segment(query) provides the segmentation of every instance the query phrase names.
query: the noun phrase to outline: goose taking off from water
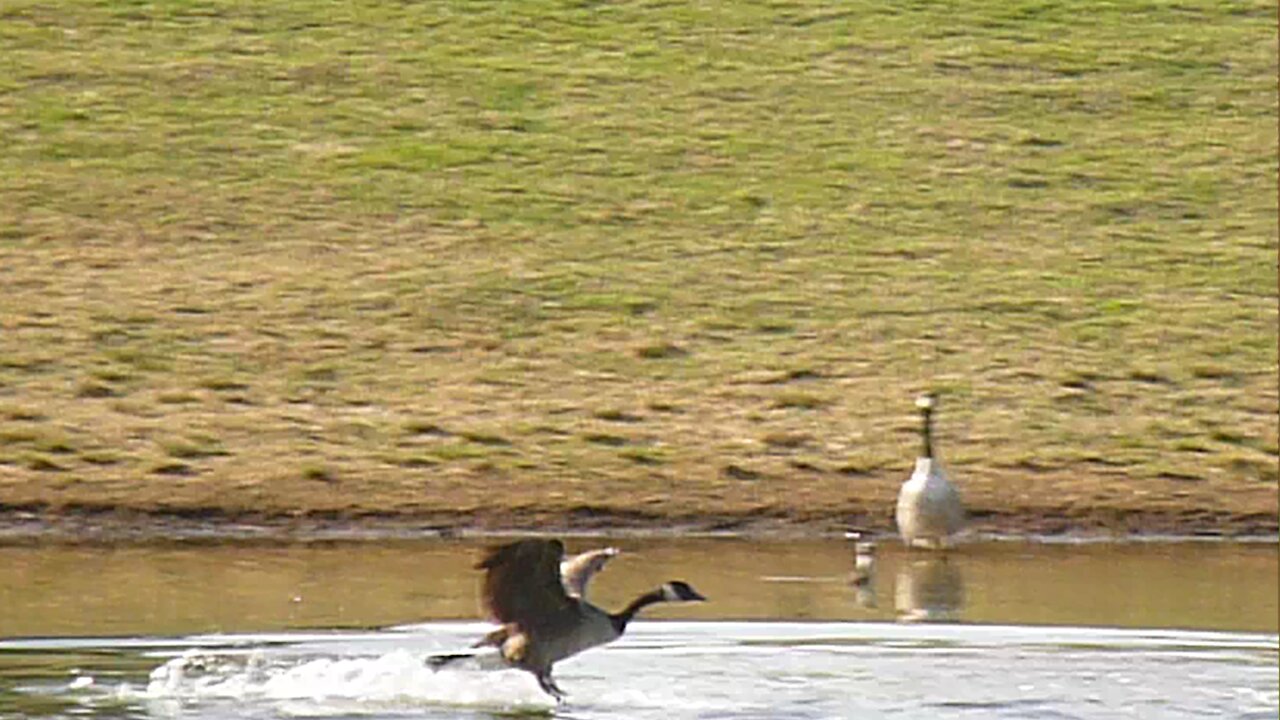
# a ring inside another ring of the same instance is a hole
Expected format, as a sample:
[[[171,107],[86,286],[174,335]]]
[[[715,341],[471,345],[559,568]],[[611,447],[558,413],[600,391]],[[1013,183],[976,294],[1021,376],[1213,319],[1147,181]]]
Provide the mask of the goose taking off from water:
[[[552,668],[556,662],[619,638],[639,611],[653,603],[702,601],[706,599],[683,581],[671,581],[637,597],[618,613],[610,613],[580,598],[567,593],[561,574],[564,546],[559,540],[528,539],[491,549],[476,567],[485,571],[481,594],[487,612],[501,627],[485,636],[476,646],[497,646],[502,665],[528,671],[536,677],[541,688],[560,701],[564,694],[552,679]],[[467,654],[432,656],[427,663],[437,669],[472,655]]]
[[[917,399],[916,404],[922,414],[922,455],[917,458],[913,474],[901,487],[896,508],[896,519],[900,535],[908,546],[939,549],[947,545],[951,537],[963,528],[965,517],[964,509],[958,492],[948,479],[944,469],[934,453],[932,437],[932,416],[937,403],[934,395],[926,394]]]
[[[581,553],[570,558],[562,560],[559,564],[560,578],[566,594],[572,598],[585,599],[587,586],[596,573],[601,571],[608,562],[620,552],[617,548],[607,547]],[[505,625],[492,631],[475,643],[472,647],[500,647],[510,632]]]

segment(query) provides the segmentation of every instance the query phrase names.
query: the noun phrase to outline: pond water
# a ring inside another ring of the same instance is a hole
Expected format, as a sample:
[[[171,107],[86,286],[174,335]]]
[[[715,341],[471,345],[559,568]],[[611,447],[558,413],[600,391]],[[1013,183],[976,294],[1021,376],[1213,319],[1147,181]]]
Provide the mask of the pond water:
[[[555,675],[569,698],[556,706],[524,672],[428,669],[422,662],[431,653],[464,649],[488,627],[476,620],[477,542],[438,541],[84,546],[74,545],[0,545],[0,717],[173,717],[188,718],[365,717],[486,718],[528,714],[577,718],[1276,718],[1280,707],[1276,544],[1188,543],[1077,544],[979,543],[942,556],[909,552],[882,542],[870,583],[853,584],[853,547],[845,541],[769,542],[719,539],[568,539],[571,552],[611,544],[624,551],[591,586],[592,600],[611,608],[666,579],[686,579],[711,599],[707,604],[661,607],[633,625],[624,639],[558,664]]]

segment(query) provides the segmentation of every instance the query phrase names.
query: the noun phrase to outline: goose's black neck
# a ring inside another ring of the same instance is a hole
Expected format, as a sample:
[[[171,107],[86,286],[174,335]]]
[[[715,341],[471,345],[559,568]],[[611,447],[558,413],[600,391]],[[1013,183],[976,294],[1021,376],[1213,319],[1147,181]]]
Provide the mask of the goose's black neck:
[[[662,589],[658,588],[634,598],[621,612],[609,615],[614,626],[620,634],[624,631],[628,623],[644,608],[652,604],[665,601],[666,597]]]
[[[925,407],[921,409],[923,427],[922,430],[922,457],[928,458],[932,459],[934,455],[933,451],[932,428],[932,417],[933,409],[930,407]]]

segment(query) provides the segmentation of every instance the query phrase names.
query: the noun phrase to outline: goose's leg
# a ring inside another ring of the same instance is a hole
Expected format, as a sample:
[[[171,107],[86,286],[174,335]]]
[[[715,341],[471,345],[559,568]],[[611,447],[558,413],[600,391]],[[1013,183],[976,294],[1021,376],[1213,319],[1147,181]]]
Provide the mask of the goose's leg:
[[[440,669],[456,662],[473,658],[474,654],[464,653],[458,654],[448,654],[436,655],[426,658],[426,663],[434,672]]]
[[[540,687],[559,702],[563,701],[565,694],[555,683],[551,675],[550,669],[536,675]]]

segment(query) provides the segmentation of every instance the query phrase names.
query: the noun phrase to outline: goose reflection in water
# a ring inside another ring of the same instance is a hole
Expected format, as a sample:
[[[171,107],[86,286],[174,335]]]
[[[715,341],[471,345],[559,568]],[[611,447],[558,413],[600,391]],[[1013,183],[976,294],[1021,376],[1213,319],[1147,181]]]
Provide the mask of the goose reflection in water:
[[[908,558],[898,569],[895,586],[895,609],[900,622],[945,622],[958,620],[964,604],[964,583],[960,565],[948,556]]]

